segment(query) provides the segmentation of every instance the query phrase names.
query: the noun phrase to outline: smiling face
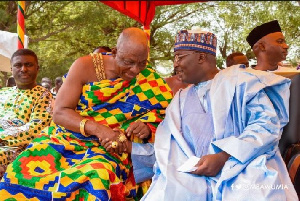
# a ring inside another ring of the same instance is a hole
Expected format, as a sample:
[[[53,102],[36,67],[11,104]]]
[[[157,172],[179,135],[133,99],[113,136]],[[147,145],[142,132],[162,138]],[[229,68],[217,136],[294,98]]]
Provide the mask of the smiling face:
[[[145,68],[147,63],[148,53],[147,38],[145,34],[142,30],[135,28],[130,28],[125,30],[118,40],[117,48],[113,52],[115,60],[115,63],[118,74],[118,76],[125,80],[132,80]]]
[[[36,86],[36,78],[38,73],[39,67],[35,57],[34,57],[30,55],[19,55],[21,56],[16,56],[12,58],[11,62],[12,68],[11,67],[13,76],[15,79],[17,87],[21,89],[30,89]]]
[[[199,78],[201,78],[201,70],[199,62],[198,64],[200,54],[206,54],[195,51],[179,50],[175,52],[174,64],[174,68],[181,73],[178,73],[180,78],[183,82],[191,84],[195,84],[199,82]]]
[[[117,53],[115,58],[117,67],[118,67],[119,71],[119,77],[120,77],[125,80],[131,80],[134,78],[146,67],[148,54],[146,50],[141,49],[137,48],[133,48],[133,46],[130,48],[125,47],[120,49],[122,50],[117,50]],[[124,51],[127,50],[129,51]]]

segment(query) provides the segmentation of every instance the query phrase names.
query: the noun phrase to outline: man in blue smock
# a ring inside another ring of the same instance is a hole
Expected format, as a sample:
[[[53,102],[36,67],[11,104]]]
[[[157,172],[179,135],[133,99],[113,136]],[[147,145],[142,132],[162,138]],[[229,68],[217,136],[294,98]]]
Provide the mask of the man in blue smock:
[[[284,126],[288,123],[289,95],[290,80],[266,71],[272,69],[286,54],[288,49],[278,23],[270,22],[255,28],[249,35],[247,39],[252,48],[257,42],[259,47],[254,51],[258,59],[257,69],[246,68],[245,65],[236,65],[221,71],[216,69],[216,55],[217,39],[213,33],[196,30],[185,30],[179,31],[175,38],[175,65],[182,70],[181,76],[184,82],[192,84],[188,88],[178,91],[167,110],[165,119],[158,127],[154,146],[155,150],[156,162],[154,168],[155,173],[149,190],[142,200],[154,201],[159,200],[239,200],[298,200],[295,190],[291,182],[278,148],[278,144]],[[190,168],[182,168],[183,164],[187,161],[196,158]]]

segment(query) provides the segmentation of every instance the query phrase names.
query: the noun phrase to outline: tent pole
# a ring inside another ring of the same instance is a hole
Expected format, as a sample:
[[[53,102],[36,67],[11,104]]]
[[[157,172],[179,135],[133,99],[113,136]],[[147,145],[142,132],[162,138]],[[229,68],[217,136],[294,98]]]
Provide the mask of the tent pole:
[[[148,60],[150,60],[150,25],[146,26],[144,26],[143,29],[147,36],[148,42],[148,46],[149,50],[148,55]]]
[[[25,21],[24,17],[25,9],[25,1],[18,1],[18,5],[17,20],[17,25],[18,41],[18,49],[23,49],[24,47],[24,43],[25,27]]]

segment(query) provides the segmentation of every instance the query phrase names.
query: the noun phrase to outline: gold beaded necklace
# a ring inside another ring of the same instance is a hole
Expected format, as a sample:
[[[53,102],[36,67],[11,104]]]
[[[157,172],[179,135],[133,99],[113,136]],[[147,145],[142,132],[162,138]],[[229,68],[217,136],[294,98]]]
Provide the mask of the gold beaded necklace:
[[[101,53],[90,53],[90,54],[92,58],[96,73],[96,76],[99,82],[100,81],[106,79],[105,73],[104,69],[103,58]]]

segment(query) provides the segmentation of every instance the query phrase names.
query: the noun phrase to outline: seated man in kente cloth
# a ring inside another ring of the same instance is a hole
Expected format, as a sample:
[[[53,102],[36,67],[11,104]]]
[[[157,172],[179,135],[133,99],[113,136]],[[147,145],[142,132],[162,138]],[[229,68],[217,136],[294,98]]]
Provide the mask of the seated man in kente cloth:
[[[36,80],[39,68],[37,55],[32,51],[28,49],[19,49],[11,56],[11,70],[17,86],[4,88],[0,89],[0,177],[2,177],[7,165],[14,160],[18,153],[24,150],[29,143],[39,134],[44,127],[48,126],[51,120],[50,107],[52,97],[51,93],[44,88],[37,85]]]
[[[81,57],[73,63],[63,84],[59,90],[56,100],[51,126],[44,129],[40,136],[31,143],[8,168],[0,184],[0,194],[7,198],[24,200],[34,198],[45,201],[50,200],[123,200],[129,198],[137,199],[137,187],[135,181],[139,175],[133,173],[132,162],[138,157],[146,157],[144,161],[153,154],[150,143],[154,143],[154,134],[158,125],[164,117],[165,110],[172,98],[171,90],[161,77],[152,68],[146,68],[149,48],[147,37],[143,30],[136,28],[126,28],[119,36],[116,47],[111,55],[93,54]],[[140,172],[140,174],[147,174],[147,172]]]

